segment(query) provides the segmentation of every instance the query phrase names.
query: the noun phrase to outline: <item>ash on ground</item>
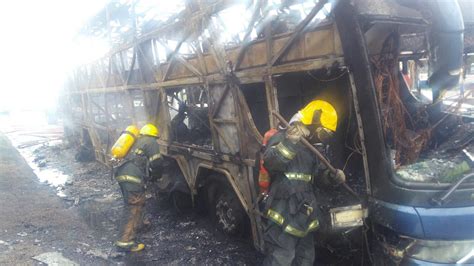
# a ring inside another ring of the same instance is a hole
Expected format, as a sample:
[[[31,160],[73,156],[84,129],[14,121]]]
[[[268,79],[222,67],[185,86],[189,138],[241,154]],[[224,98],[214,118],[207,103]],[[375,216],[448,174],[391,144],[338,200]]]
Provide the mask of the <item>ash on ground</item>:
[[[116,252],[112,244],[117,239],[120,228],[123,203],[118,184],[111,179],[110,170],[105,166],[97,162],[77,162],[74,157],[76,150],[61,144],[49,145],[45,144],[30,151],[32,156],[30,164],[38,168],[36,172],[47,171],[53,169],[67,175],[67,180],[62,184],[55,186],[58,191],[58,195],[63,199],[69,208],[76,209],[85,221],[96,233],[96,237],[103,243],[107,243],[95,250],[95,254],[87,254],[100,257],[112,263],[141,264],[168,264],[172,265],[193,264],[219,265],[223,264],[232,265],[250,265],[261,264],[263,257],[253,247],[250,237],[230,237],[216,230],[210,219],[206,216],[193,212],[182,214],[177,214],[164,198],[157,199],[152,193],[147,195],[147,209],[152,225],[149,231],[140,234],[140,239],[146,246],[145,250],[136,254],[126,254]]]

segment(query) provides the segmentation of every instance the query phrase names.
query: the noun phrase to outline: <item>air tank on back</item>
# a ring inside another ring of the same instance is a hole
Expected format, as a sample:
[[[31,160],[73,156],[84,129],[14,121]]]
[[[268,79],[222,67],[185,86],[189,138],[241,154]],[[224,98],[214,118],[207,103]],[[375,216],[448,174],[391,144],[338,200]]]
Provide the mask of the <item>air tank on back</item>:
[[[114,158],[119,159],[124,158],[127,154],[130,149],[133,145],[134,144],[135,140],[139,133],[139,129],[134,125],[130,125],[124,130],[113,146],[111,150],[111,153]]]

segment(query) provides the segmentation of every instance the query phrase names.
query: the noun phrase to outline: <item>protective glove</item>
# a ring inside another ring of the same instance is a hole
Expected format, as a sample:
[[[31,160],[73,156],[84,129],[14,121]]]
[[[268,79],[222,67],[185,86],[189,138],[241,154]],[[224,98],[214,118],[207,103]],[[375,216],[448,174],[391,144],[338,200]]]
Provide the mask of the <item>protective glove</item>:
[[[300,141],[302,137],[308,137],[310,132],[309,131],[302,123],[296,122],[295,122],[287,129],[286,134],[286,138],[291,142],[294,144],[298,143]]]
[[[336,173],[330,173],[330,176],[332,180],[335,185],[339,185],[345,182],[346,180],[346,179],[345,175],[343,171],[339,169],[336,169]]]

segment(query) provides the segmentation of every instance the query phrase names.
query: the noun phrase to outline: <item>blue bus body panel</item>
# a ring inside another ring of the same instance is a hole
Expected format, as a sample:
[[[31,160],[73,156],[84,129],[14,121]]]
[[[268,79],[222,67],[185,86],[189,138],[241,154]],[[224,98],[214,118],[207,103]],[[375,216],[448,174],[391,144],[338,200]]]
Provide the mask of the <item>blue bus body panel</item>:
[[[469,207],[451,208],[415,208],[420,217],[425,234],[425,239],[461,240],[474,239],[474,206]]]
[[[391,229],[399,234],[415,238],[422,239],[449,240],[463,240],[474,239],[474,206],[454,208],[424,208],[399,205],[377,200],[372,200],[370,204],[370,217],[377,223]]]
[[[400,234],[417,238],[424,238],[424,233],[422,224],[419,216],[417,212],[414,207],[398,205],[378,200],[374,200],[370,202],[369,210],[370,216],[375,222],[392,230]]]

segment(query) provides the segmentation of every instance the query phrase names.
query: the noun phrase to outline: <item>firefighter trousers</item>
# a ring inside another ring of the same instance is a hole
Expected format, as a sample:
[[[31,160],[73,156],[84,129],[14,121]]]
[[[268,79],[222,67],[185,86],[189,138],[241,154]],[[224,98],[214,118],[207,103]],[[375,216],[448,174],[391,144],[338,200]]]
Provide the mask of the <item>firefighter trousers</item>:
[[[266,256],[264,260],[263,265],[267,266],[272,265],[283,265],[287,266],[292,265],[313,265],[315,257],[314,236],[313,234],[307,234],[305,237],[301,238],[285,233],[282,227],[269,221],[264,236],[266,248]]]
[[[145,195],[144,191],[128,191],[124,194],[125,208],[124,206],[122,231],[121,237],[119,241],[123,243],[129,243],[135,240],[136,233],[139,228],[143,225],[144,209],[145,201]]]

